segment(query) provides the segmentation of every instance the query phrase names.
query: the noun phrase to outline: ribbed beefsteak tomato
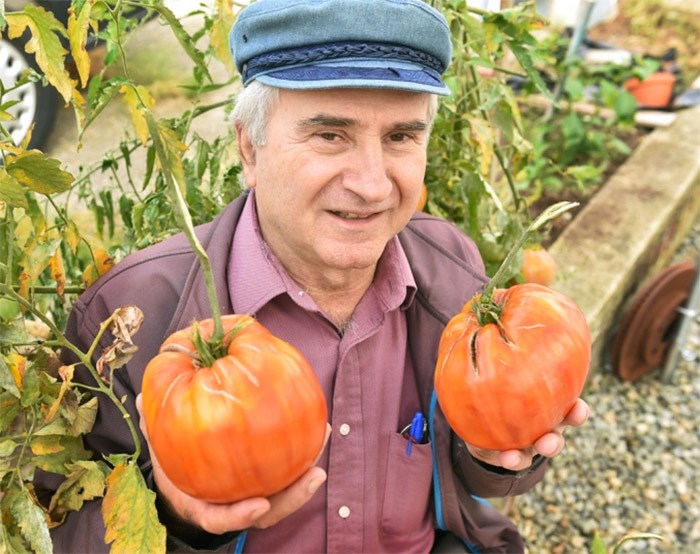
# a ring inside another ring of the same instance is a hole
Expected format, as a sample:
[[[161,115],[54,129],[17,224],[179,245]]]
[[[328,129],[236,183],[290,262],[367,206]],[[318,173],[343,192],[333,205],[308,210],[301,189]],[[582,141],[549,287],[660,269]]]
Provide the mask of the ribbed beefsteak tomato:
[[[226,503],[256,496],[268,496],[280,491],[295,481],[311,466],[324,444],[327,421],[327,407],[323,392],[313,370],[307,361],[295,348],[275,336],[253,318],[243,315],[229,315],[222,318],[225,334],[233,333],[226,355],[215,360],[210,367],[197,367],[192,327],[174,333],[161,345],[160,353],[147,364],[142,387],[143,412],[150,444],[167,476],[182,490],[195,497],[217,503]],[[200,336],[207,341],[213,331],[213,320],[198,322]]]
[[[524,282],[529,283],[533,283],[548,286],[552,285],[555,281],[558,268],[552,255],[545,248],[528,248],[524,250],[524,258],[521,271]]]
[[[435,374],[435,388],[439,404],[452,429],[466,442],[477,447],[502,451],[529,447],[541,436],[555,429],[575,403],[585,384],[591,357],[591,341],[587,321],[578,306],[567,296],[538,284],[519,284],[506,289],[494,289],[488,313],[473,308],[480,305],[481,297],[477,296],[465,304],[461,312],[450,320],[441,337]]]

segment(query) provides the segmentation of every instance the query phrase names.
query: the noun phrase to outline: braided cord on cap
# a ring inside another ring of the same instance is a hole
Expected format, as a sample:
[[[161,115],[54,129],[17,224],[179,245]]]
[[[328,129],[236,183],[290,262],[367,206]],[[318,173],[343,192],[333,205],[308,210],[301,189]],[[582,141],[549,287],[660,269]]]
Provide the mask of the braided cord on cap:
[[[252,58],[243,66],[244,74],[242,80],[246,81],[261,73],[280,68],[348,58],[381,59],[390,59],[418,63],[442,74],[446,69],[439,59],[429,54],[407,47],[381,43],[343,42],[289,49],[265,54]]]

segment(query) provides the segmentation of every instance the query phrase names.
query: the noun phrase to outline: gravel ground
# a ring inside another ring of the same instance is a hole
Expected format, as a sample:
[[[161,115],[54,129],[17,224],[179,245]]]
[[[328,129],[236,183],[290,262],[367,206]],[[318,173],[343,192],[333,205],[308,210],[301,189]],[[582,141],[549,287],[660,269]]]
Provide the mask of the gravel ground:
[[[594,534],[599,533],[610,552],[617,541],[629,532],[653,533],[662,536],[664,540],[632,540],[621,545],[620,552],[669,553],[697,554],[700,550],[700,317],[696,316],[690,327],[682,357],[668,383],[661,383],[659,369],[632,383],[624,383],[605,365],[593,373],[584,395],[592,410],[591,418],[584,427],[568,433],[566,450],[552,462],[545,480],[527,494],[518,498],[510,514],[527,540],[529,554],[590,553]],[[700,260],[700,220],[678,251],[677,260]]]

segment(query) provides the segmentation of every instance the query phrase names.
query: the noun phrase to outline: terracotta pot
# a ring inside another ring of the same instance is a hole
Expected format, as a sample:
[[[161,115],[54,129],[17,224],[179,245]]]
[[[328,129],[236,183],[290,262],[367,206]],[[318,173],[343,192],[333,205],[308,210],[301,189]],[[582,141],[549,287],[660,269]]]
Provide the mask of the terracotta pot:
[[[625,87],[636,99],[639,105],[643,107],[656,108],[664,108],[668,106],[672,97],[675,80],[675,76],[669,72],[656,72],[642,81],[635,77],[630,79],[625,83]]]

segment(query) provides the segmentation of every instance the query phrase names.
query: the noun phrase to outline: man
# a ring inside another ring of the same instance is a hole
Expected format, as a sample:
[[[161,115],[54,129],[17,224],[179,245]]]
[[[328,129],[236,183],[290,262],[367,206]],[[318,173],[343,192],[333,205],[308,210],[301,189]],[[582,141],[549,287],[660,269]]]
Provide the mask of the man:
[[[314,367],[327,398],[332,432],[318,463],[287,489],[271,498],[252,498],[228,505],[214,505],[187,496],[167,479],[156,460],[143,453],[141,467],[158,495],[159,516],[167,528],[169,548],[264,552],[422,552],[448,548],[511,552],[523,550],[522,541],[510,522],[477,497],[521,494],[542,478],[547,459],[562,451],[564,426],[582,424],[588,415],[585,403],[580,400],[562,424],[524,451],[493,452],[466,445],[451,432],[432,394],[432,378],[440,332],[447,321],[487,281],[475,245],[450,223],[422,214],[412,218],[424,176],[428,138],[435,110],[435,96],[450,93],[440,78],[451,56],[449,31],[443,16],[419,0],[259,0],[243,10],[231,34],[231,48],[245,87],[237,101],[234,116],[244,180],[250,190],[198,232],[212,262],[223,312],[252,313],[264,326],[299,349]],[[72,313],[67,333],[78,344],[90,345],[100,322],[119,306],[136,303],[144,312],[145,323],[135,339],[139,350],[126,369],[115,374],[115,391],[136,418],[143,369],[167,334],[209,314],[201,271],[184,237],[179,236],[127,258],[84,294]],[[98,550],[102,532],[98,501],[71,516],[53,535],[56,550]],[[87,445],[99,453],[130,451],[133,446],[117,411],[104,401]],[[408,454],[403,430],[417,411],[429,417],[429,435]]]

